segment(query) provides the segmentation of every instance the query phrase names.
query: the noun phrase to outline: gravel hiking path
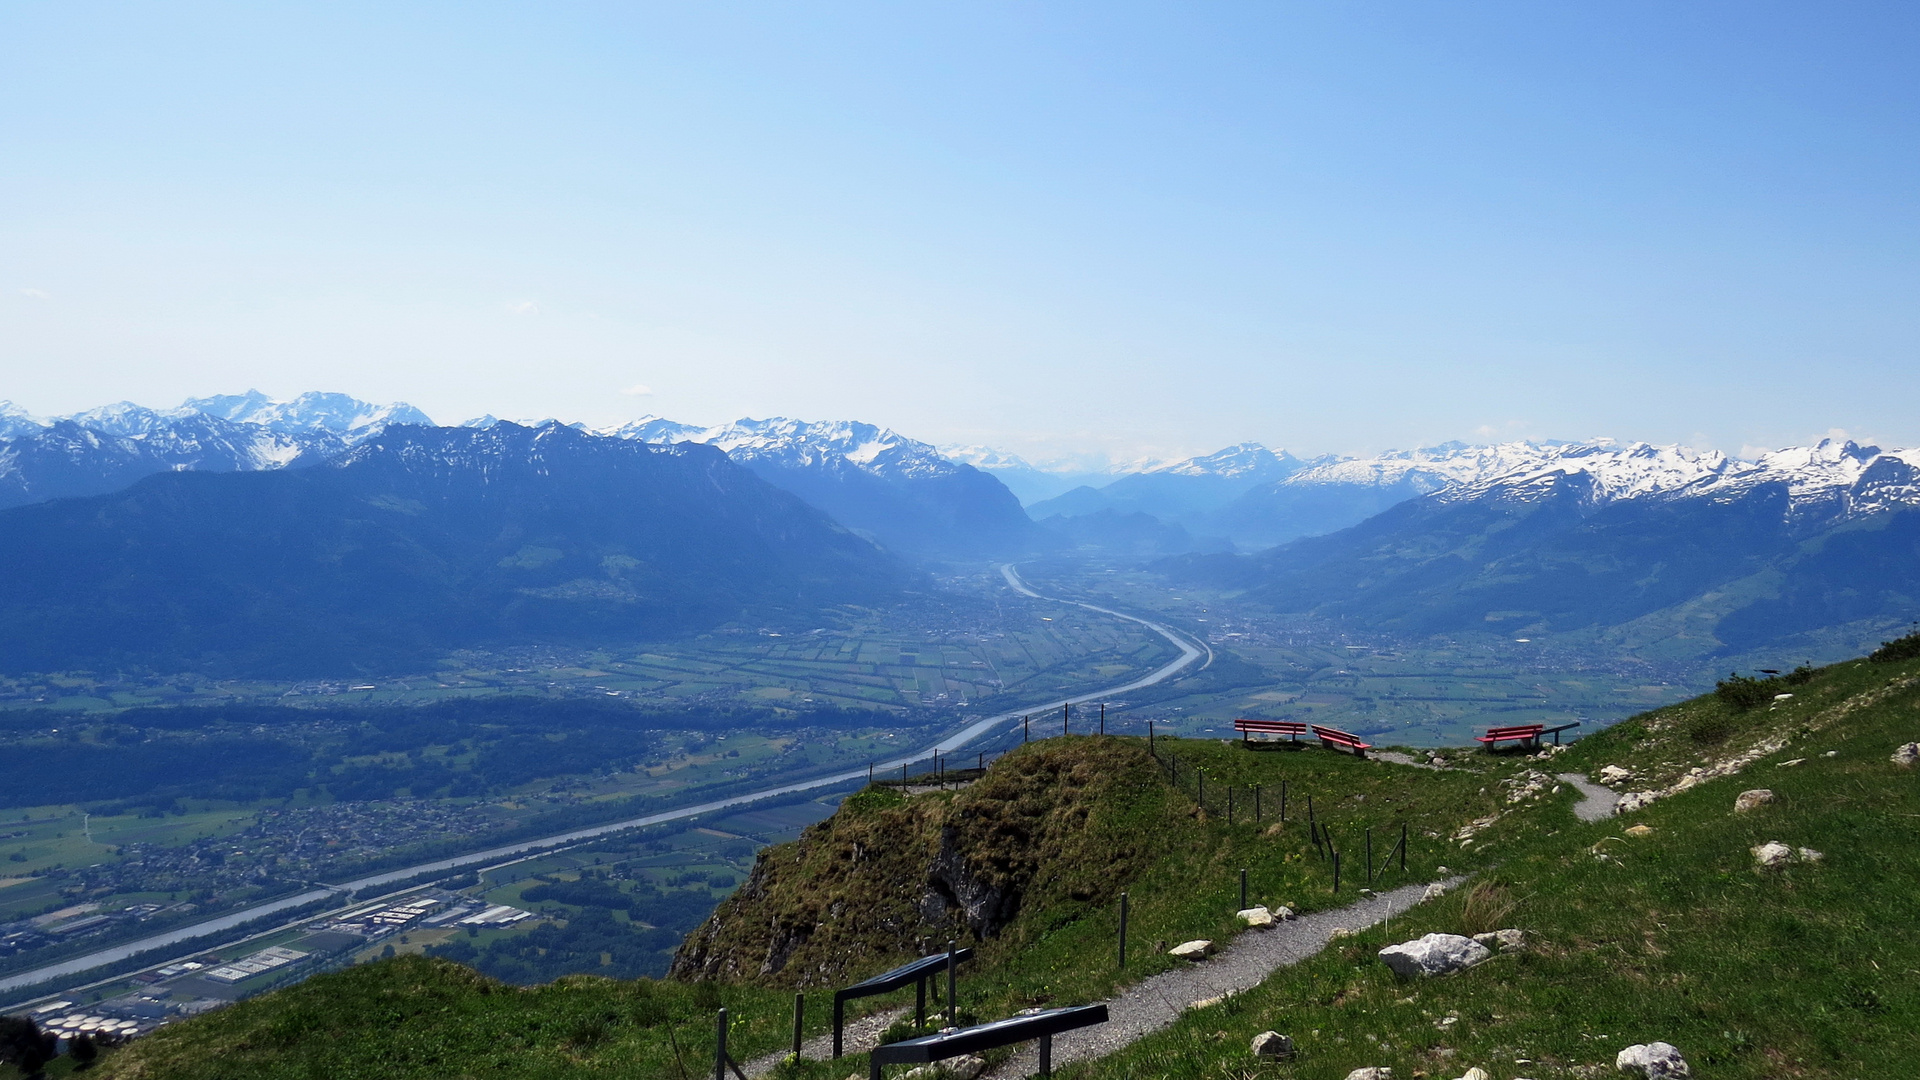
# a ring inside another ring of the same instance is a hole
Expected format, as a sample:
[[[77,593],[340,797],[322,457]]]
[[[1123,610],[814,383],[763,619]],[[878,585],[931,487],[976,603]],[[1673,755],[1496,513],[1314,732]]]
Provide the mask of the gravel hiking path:
[[[1371,756],[1375,759],[1392,763],[1438,771],[1442,771],[1443,767],[1421,759],[1417,759],[1410,755],[1394,751],[1374,751]]]
[[[843,1034],[843,1054],[858,1054],[868,1052],[877,1045],[880,1037],[891,1024],[910,1013],[911,1008],[903,1006],[848,1021]],[[803,1042],[802,1058],[809,1060],[827,1060],[832,1053],[832,1034],[830,1030]],[[743,1069],[748,1077],[767,1076],[790,1052],[784,1049],[746,1062]],[[848,1072],[865,1076],[865,1069],[857,1070],[849,1066]],[[929,1003],[929,1017],[937,1012]]]
[[[1574,811],[1579,820],[1589,822],[1604,820],[1613,816],[1620,796],[1615,792],[1591,782],[1584,776],[1569,773],[1557,775],[1557,779],[1575,788],[1582,796],[1581,801],[1575,805]]]
[[[1307,914],[1265,930],[1245,930],[1210,959],[1158,974],[1123,990],[1118,997],[1108,1001],[1109,1023],[1060,1034],[1053,1040],[1053,1061],[1056,1067],[1067,1062],[1104,1056],[1168,1025],[1196,1002],[1251,989],[1277,970],[1315,955],[1328,945],[1336,928],[1355,931],[1376,925],[1420,902],[1428,885],[1421,883],[1395,889],[1338,909]],[[1038,1042],[1022,1045],[1013,1056],[985,1074],[985,1080],[1010,1080],[1038,1073]],[[1449,888],[1465,878],[1455,877],[1443,882]]]

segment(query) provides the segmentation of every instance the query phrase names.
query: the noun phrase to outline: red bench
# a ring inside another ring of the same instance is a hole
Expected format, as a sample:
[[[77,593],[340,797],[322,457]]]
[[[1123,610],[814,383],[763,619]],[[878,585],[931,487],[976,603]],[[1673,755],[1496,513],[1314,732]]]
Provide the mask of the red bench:
[[[1364,757],[1365,751],[1372,748],[1370,744],[1365,743],[1355,735],[1341,730],[1312,724],[1312,733],[1326,746],[1333,749],[1349,751],[1360,757]]]
[[[1236,718],[1233,722],[1234,729],[1243,734],[1243,743],[1250,743],[1250,734],[1257,733],[1289,736],[1290,741],[1297,741],[1298,736],[1308,734],[1308,726],[1305,722],[1272,720],[1248,718]]]
[[[1485,735],[1477,737],[1476,741],[1486,745],[1490,749],[1497,748],[1498,744],[1507,740],[1537,747],[1545,728],[1543,724],[1530,724],[1490,728]]]

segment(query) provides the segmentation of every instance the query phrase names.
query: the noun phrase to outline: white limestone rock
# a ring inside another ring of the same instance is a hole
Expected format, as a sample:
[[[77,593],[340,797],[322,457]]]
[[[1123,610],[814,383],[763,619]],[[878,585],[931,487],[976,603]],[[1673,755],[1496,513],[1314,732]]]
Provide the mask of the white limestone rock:
[[[1895,750],[1890,759],[1894,765],[1906,768],[1910,768],[1920,761],[1920,742],[1911,742],[1901,746]]]
[[[1765,805],[1771,804],[1777,801],[1775,794],[1769,789],[1752,789],[1740,793],[1736,798],[1734,805],[1734,813],[1746,813]]]
[[[1168,955],[1197,962],[1206,958],[1212,953],[1214,946],[1212,941],[1203,939],[1185,942],[1168,950]]]
[[[1688,1080],[1691,1076],[1690,1068],[1678,1050],[1670,1044],[1657,1041],[1649,1044],[1636,1044],[1621,1050],[1616,1057],[1616,1069],[1652,1080]]]
[[[1272,914],[1276,920],[1286,921],[1294,919],[1297,917],[1295,912],[1289,907],[1285,905],[1272,909]]]
[[[1428,885],[1422,895],[1422,902],[1440,899],[1448,890],[1444,884],[1436,882]]]
[[[1345,1080],[1393,1080],[1393,1073],[1391,1067],[1364,1067],[1353,1070],[1346,1076]]]
[[[987,1069],[987,1062],[977,1055],[961,1055],[943,1061],[918,1066],[904,1074],[900,1080],[975,1080]]]
[[[1237,912],[1236,916],[1250,928],[1259,929],[1269,929],[1274,925],[1276,920],[1273,912],[1264,905],[1257,905]]]
[[[1622,794],[1616,805],[1616,811],[1623,814],[1633,812],[1643,808],[1660,798],[1660,793],[1653,791],[1641,791]]]
[[[1472,940],[1495,951],[1510,951],[1525,948],[1526,934],[1522,929],[1509,928],[1473,935]]]
[[[1793,849],[1775,840],[1752,847],[1751,851],[1757,863],[1761,868],[1772,869],[1785,866],[1793,861],[1794,855]]]
[[[1490,1074],[1480,1067],[1476,1066],[1468,1069],[1466,1073],[1456,1080],[1491,1080]]]
[[[1493,954],[1488,948],[1470,938],[1452,934],[1430,933],[1417,940],[1386,947],[1377,955],[1397,974],[1403,977],[1427,977],[1451,974],[1485,961]]]
[[[1633,774],[1632,770],[1618,765],[1607,765],[1599,770],[1597,777],[1599,783],[1609,786],[1624,782],[1632,778]]]
[[[1251,1052],[1255,1057],[1279,1060],[1291,1059],[1296,1053],[1291,1037],[1269,1030],[1254,1036],[1251,1043]]]
[[[1800,861],[1809,862],[1818,862],[1824,859],[1824,853],[1807,847],[1801,847],[1797,849],[1797,855]]]

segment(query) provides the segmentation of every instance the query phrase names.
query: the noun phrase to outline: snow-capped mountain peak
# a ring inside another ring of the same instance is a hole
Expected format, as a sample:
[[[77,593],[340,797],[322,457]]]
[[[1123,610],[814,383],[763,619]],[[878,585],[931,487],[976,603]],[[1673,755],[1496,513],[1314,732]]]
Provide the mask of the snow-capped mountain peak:
[[[39,432],[49,426],[51,421],[41,418],[7,400],[0,400],[0,440],[11,439]]]
[[[276,401],[254,389],[243,395],[225,395],[187,400],[182,407],[239,423],[256,424],[284,434],[329,434],[355,441],[391,424],[432,425],[433,421],[422,411],[404,402],[372,404],[341,393],[307,392],[289,401]]]
[[[855,421],[805,421],[777,416],[761,420],[747,418],[704,429],[649,415],[623,425],[601,429],[599,433],[651,442],[690,441],[714,445],[739,462],[764,460],[788,466],[813,466],[840,461],[876,475],[908,476],[945,474],[961,469],[931,445],[907,438],[887,429]]]
[[[1301,462],[1285,450],[1276,452],[1260,444],[1248,442],[1227,447],[1214,453],[1148,468],[1145,472],[1189,476],[1213,476],[1225,478],[1276,479],[1301,467]]]

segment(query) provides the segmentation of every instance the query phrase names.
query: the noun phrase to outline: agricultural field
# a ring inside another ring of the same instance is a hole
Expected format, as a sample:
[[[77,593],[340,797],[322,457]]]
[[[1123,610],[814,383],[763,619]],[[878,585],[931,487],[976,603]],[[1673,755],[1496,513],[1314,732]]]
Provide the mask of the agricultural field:
[[[1520,639],[1490,634],[1474,638],[1414,638],[1363,631],[1336,623],[1273,615],[1240,603],[1230,595],[1187,587],[1170,587],[1156,575],[1130,568],[1062,564],[1028,570],[1035,586],[1155,616],[1207,640],[1216,656],[1207,673],[1136,694],[1128,714],[1137,723],[1151,716],[1164,730],[1190,734],[1231,734],[1230,720],[1240,716],[1301,720],[1335,726],[1379,740],[1421,746],[1462,745],[1489,725],[1580,722],[1589,730],[1710,688],[1715,675],[1694,665],[1641,658],[1574,640]]]

